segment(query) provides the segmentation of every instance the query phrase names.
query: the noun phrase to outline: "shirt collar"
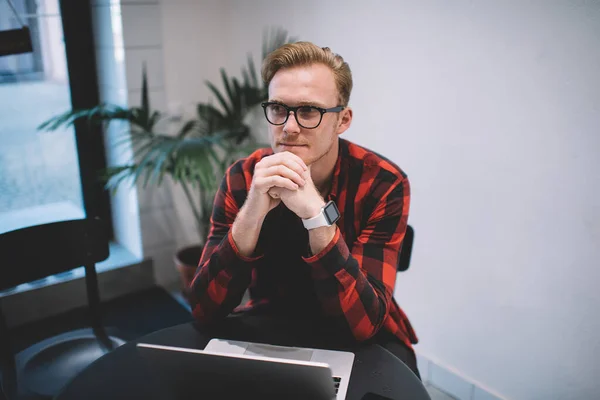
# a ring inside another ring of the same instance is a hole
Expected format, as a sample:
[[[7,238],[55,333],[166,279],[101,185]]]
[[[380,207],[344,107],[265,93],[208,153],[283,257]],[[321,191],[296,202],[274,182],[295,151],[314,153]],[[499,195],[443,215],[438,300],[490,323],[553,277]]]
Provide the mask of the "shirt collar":
[[[342,168],[342,159],[344,156],[345,150],[344,143],[343,139],[338,139],[338,157],[335,165],[329,194],[326,200],[330,200],[337,203],[337,200],[339,193],[340,176]]]

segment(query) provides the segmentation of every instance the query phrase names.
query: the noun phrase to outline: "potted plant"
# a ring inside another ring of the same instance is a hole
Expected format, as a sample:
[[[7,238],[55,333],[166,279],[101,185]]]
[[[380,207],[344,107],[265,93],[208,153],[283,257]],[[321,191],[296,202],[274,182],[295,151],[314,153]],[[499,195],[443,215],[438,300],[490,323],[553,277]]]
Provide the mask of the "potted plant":
[[[252,138],[251,129],[246,122],[248,114],[268,98],[267,88],[258,77],[252,55],[248,54],[247,65],[242,67],[242,80],[229,76],[222,67],[221,74],[222,92],[213,83],[206,81],[207,86],[215,97],[217,105],[210,102],[196,104],[196,117],[179,123],[175,128],[163,133],[160,121],[174,121],[171,117],[161,111],[153,110],[150,106],[145,68],[143,74],[141,106],[129,108],[111,104],[102,104],[90,109],[68,111],[41,124],[38,129],[51,131],[85,118],[90,124],[105,124],[119,120],[129,122],[129,127],[121,138],[115,141],[114,146],[130,145],[133,151],[133,158],[130,163],[109,167],[101,174],[107,188],[114,191],[125,181],[135,184],[140,181],[143,187],[150,185],[160,186],[167,176],[176,184],[180,185],[194,217],[199,240],[198,245],[178,249],[174,257],[176,266],[179,271],[184,294],[187,298],[187,289],[196,269],[208,231],[214,196],[227,167],[236,159],[248,154],[262,145]],[[272,51],[284,44],[293,41],[284,29],[275,29],[270,32],[266,31],[263,39],[262,60]]]

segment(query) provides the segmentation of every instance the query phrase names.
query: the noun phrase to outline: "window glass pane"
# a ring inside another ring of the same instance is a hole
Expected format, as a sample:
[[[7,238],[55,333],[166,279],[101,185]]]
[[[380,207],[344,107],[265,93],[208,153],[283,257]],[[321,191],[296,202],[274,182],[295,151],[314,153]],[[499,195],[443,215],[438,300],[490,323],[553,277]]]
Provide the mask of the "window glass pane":
[[[74,132],[72,128],[58,130],[54,132],[42,132],[37,130],[38,125],[51,117],[69,110],[71,106],[63,33],[59,10],[58,0],[12,0],[24,23],[29,26],[32,35],[33,53],[0,57],[0,232],[41,223],[84,217],[79,170]],[[20,28],[18,22],[5,2],[0,1],[0,30]]]

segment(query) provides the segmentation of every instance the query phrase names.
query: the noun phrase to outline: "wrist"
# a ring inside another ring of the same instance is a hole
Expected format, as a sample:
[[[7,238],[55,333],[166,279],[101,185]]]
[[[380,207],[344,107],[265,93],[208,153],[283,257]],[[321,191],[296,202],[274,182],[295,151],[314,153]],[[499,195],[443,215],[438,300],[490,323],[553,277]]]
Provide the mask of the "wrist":
[[[304,213],[301,217],[303,219],[309,219],[314,217],[320,214],[322,210],[322,209],[326,204],[326,203],[323,199],[319,199],[319,201],[312,202],[310,205],[308,205]]]
[[[312,255],[316,255],[322,252],[326,248],[327,248],[334,238],[336,234],[337,230],[337,225],[328,226],[320,227],[315,229],[309,230],[309,243]]]
[[[240,255],[247,257],[251,257],[254,252],[262,226],[264,218],[258,218],[251,213],[244,212],[246,208],[242,207],[231,227],[231,237]]]
[[[260,230],[266,215],[261,215],[257,213],[250,210],[244,205],[240,210],[233,224],[246,230]]]

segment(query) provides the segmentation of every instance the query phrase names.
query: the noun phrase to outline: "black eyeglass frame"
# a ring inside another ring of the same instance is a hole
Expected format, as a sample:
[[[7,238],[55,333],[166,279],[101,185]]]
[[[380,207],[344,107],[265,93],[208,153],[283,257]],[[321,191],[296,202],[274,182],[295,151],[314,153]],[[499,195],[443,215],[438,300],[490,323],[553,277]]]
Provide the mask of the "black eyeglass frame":
[[[294,107],[289,106],[282,103],[276,102],[262,102],[261,105],[264,111],[265,117],[269,123],[276,126],[280,126],[285,124],[289,118],[290,112],[294,111],[294,117],[298,125],[306,129],[315,129],[321,124],[324,113],[339,112],[345,109],[345,106],[339,106],[328,108],[324,108],[316,106],[310,105],[302,105]],[[304,107],[308,107],[316,109],[320,112],[320,119],[318,123],[313,127],[307,127],[301,124],[298,119],[298,115],[297,110]],[[285,108],[287,112],[286,117],[282,123],[278,124],[272,123],[269,119],[267,115],[267,107],[270,105],[277,105]]]

